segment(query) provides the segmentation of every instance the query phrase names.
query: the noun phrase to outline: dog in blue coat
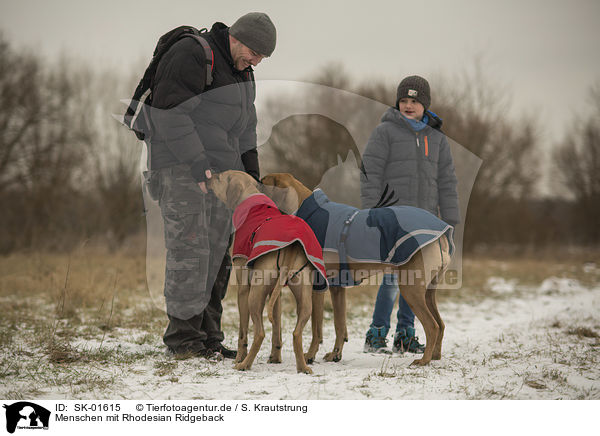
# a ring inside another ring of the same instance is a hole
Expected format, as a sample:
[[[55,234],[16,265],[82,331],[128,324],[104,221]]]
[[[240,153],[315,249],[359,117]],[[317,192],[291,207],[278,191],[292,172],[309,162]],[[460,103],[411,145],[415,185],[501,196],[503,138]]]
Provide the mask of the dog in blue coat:
[[[395,206],[376,209],[359,210],[350,206],[331,202],[321,190],[312,191],[288,173],[276,173],[265,176],[262,180],[262,189],[275,203],[281,211],[298,215],[306,221],[323,247],[323,255],[332,299],[336,337],[333,351],[325,355],[325,361],[341,361],[343,345],[348,339],[346,324],[346,303],[345,288],[355,285],[372,275],[380,273],[396,273],[401,280],[400,291],[425,330],[426,346],[422,358],[414,361],[415,365],[426,365],[432,360],[441,360],[441,348],[445,326],[438,311],[436,301],[436,285],[449,265],[454,248],[452,240],[453,228],[430,213],[421,209],[405,206]],[[312,317],[313,339],[305,357],[307,362],[313,362],[322,340],[323,307],[324,301],[323,293],[313,292]]]

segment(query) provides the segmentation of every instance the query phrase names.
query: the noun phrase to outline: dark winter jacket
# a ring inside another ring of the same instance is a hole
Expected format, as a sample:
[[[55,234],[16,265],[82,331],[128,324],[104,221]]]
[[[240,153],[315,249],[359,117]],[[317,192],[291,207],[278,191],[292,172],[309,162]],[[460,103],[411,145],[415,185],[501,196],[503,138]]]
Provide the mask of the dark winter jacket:
[[[417,132],[396,108],[390,108],[384,114],[381,122],[372,133],[363,154],[363,173],[361,173],[361,199],[363,208],[370,208],[376,205],[387,184],[394,191],[397,204],[417,207],[427,210],[440,217],[449,224],[456,225],[460,220],[457,191],[457,181],[449,145],[445,135],[439,130],[442,121],[432,113],[428,112],[429,124]]]
[[[231,169],[245,170],[256,178],[259,178],[258,158],[256,150],[256,113],[254,104],[255,92],[253,73],[250,67],[240,72],[234,68],[230,50],[228,34],[229,28],[222,23],[215,23],[210,32],[202,34],[212,48],[214,59],[212,75],[213,83],[206,87],[206,64],[204,51],[201,45],[192,38],[183,38],[172,46],[159,63],[154,82],[151,115],[153,130],[151,138],[149,168],[156,169],[182,164],[190,164],[192,174],[197,181],[203,181],[205,170],[209,168],[219,171]]]

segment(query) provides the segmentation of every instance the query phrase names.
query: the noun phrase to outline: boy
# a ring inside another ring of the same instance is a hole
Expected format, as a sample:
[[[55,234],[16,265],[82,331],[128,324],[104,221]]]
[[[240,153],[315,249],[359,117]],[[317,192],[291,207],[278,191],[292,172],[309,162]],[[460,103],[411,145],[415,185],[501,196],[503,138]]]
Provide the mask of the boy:
[[[457,181],[449,145],[445,136],[441,131],[442,120],[428,109],[431,102],[429,82],[420,76],[408,76],[401,81],[397,90],[396,106],[388,109],[384,114],[381,122],[372,133],[363,155],[363,171],[361,175],[361,199],[363,208],[371,208],[375,206],[387,184],[395,194],[397,205],[413,206],[428,210],[449,224],[455,226],[459,221]],[[385,275],[377,296],[372,322],[366,336],[364,351],[392,354],[387,347],[387,334],[390,328],[390,318],[398,291],[397,276]],[[401,353],[408,351],[414,353],[423,353],[424,347],[415,335],[413,312],[400,294],[396,329],[392,351]]]

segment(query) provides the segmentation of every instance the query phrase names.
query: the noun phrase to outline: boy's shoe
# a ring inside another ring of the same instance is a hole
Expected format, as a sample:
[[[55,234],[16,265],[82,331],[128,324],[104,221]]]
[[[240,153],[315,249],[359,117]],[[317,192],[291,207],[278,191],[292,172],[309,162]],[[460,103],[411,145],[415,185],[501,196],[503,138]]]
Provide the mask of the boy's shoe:
[[[366,338],[364,346],[364,353],[378,353],[389,354],[393,353],[387,347],[387,340],[386,338],[388,330],[386,327],[370,327],[366,334]]]
[[[411,327],[407,327],[396,332],[394,338],[393,347],[392,349],[394,353],[401,353],[408,352],[418,354],[424,353],[425,345],[419,343],[418,339],[415,335],[415,329]]]

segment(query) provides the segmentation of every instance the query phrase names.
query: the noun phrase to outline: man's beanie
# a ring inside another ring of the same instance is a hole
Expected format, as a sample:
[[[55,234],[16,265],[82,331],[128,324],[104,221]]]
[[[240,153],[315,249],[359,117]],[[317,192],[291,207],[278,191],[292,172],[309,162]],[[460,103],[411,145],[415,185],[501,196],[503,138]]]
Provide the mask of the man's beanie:
[[[396,107],[398,107],[399,100],[403,98],[413,98],[424,106],[425,110],[427,110],[431,104],[430,87],[426,79],[419,76],[410,76],[403,79],[398,86],[397,92]]]
[[[246,46],[258,53],[264,56],[271,56],[275,48],[276,42],[276,28],[267,14],[258,12],[251,12],[239,18],[229,29],[229,33]]]

